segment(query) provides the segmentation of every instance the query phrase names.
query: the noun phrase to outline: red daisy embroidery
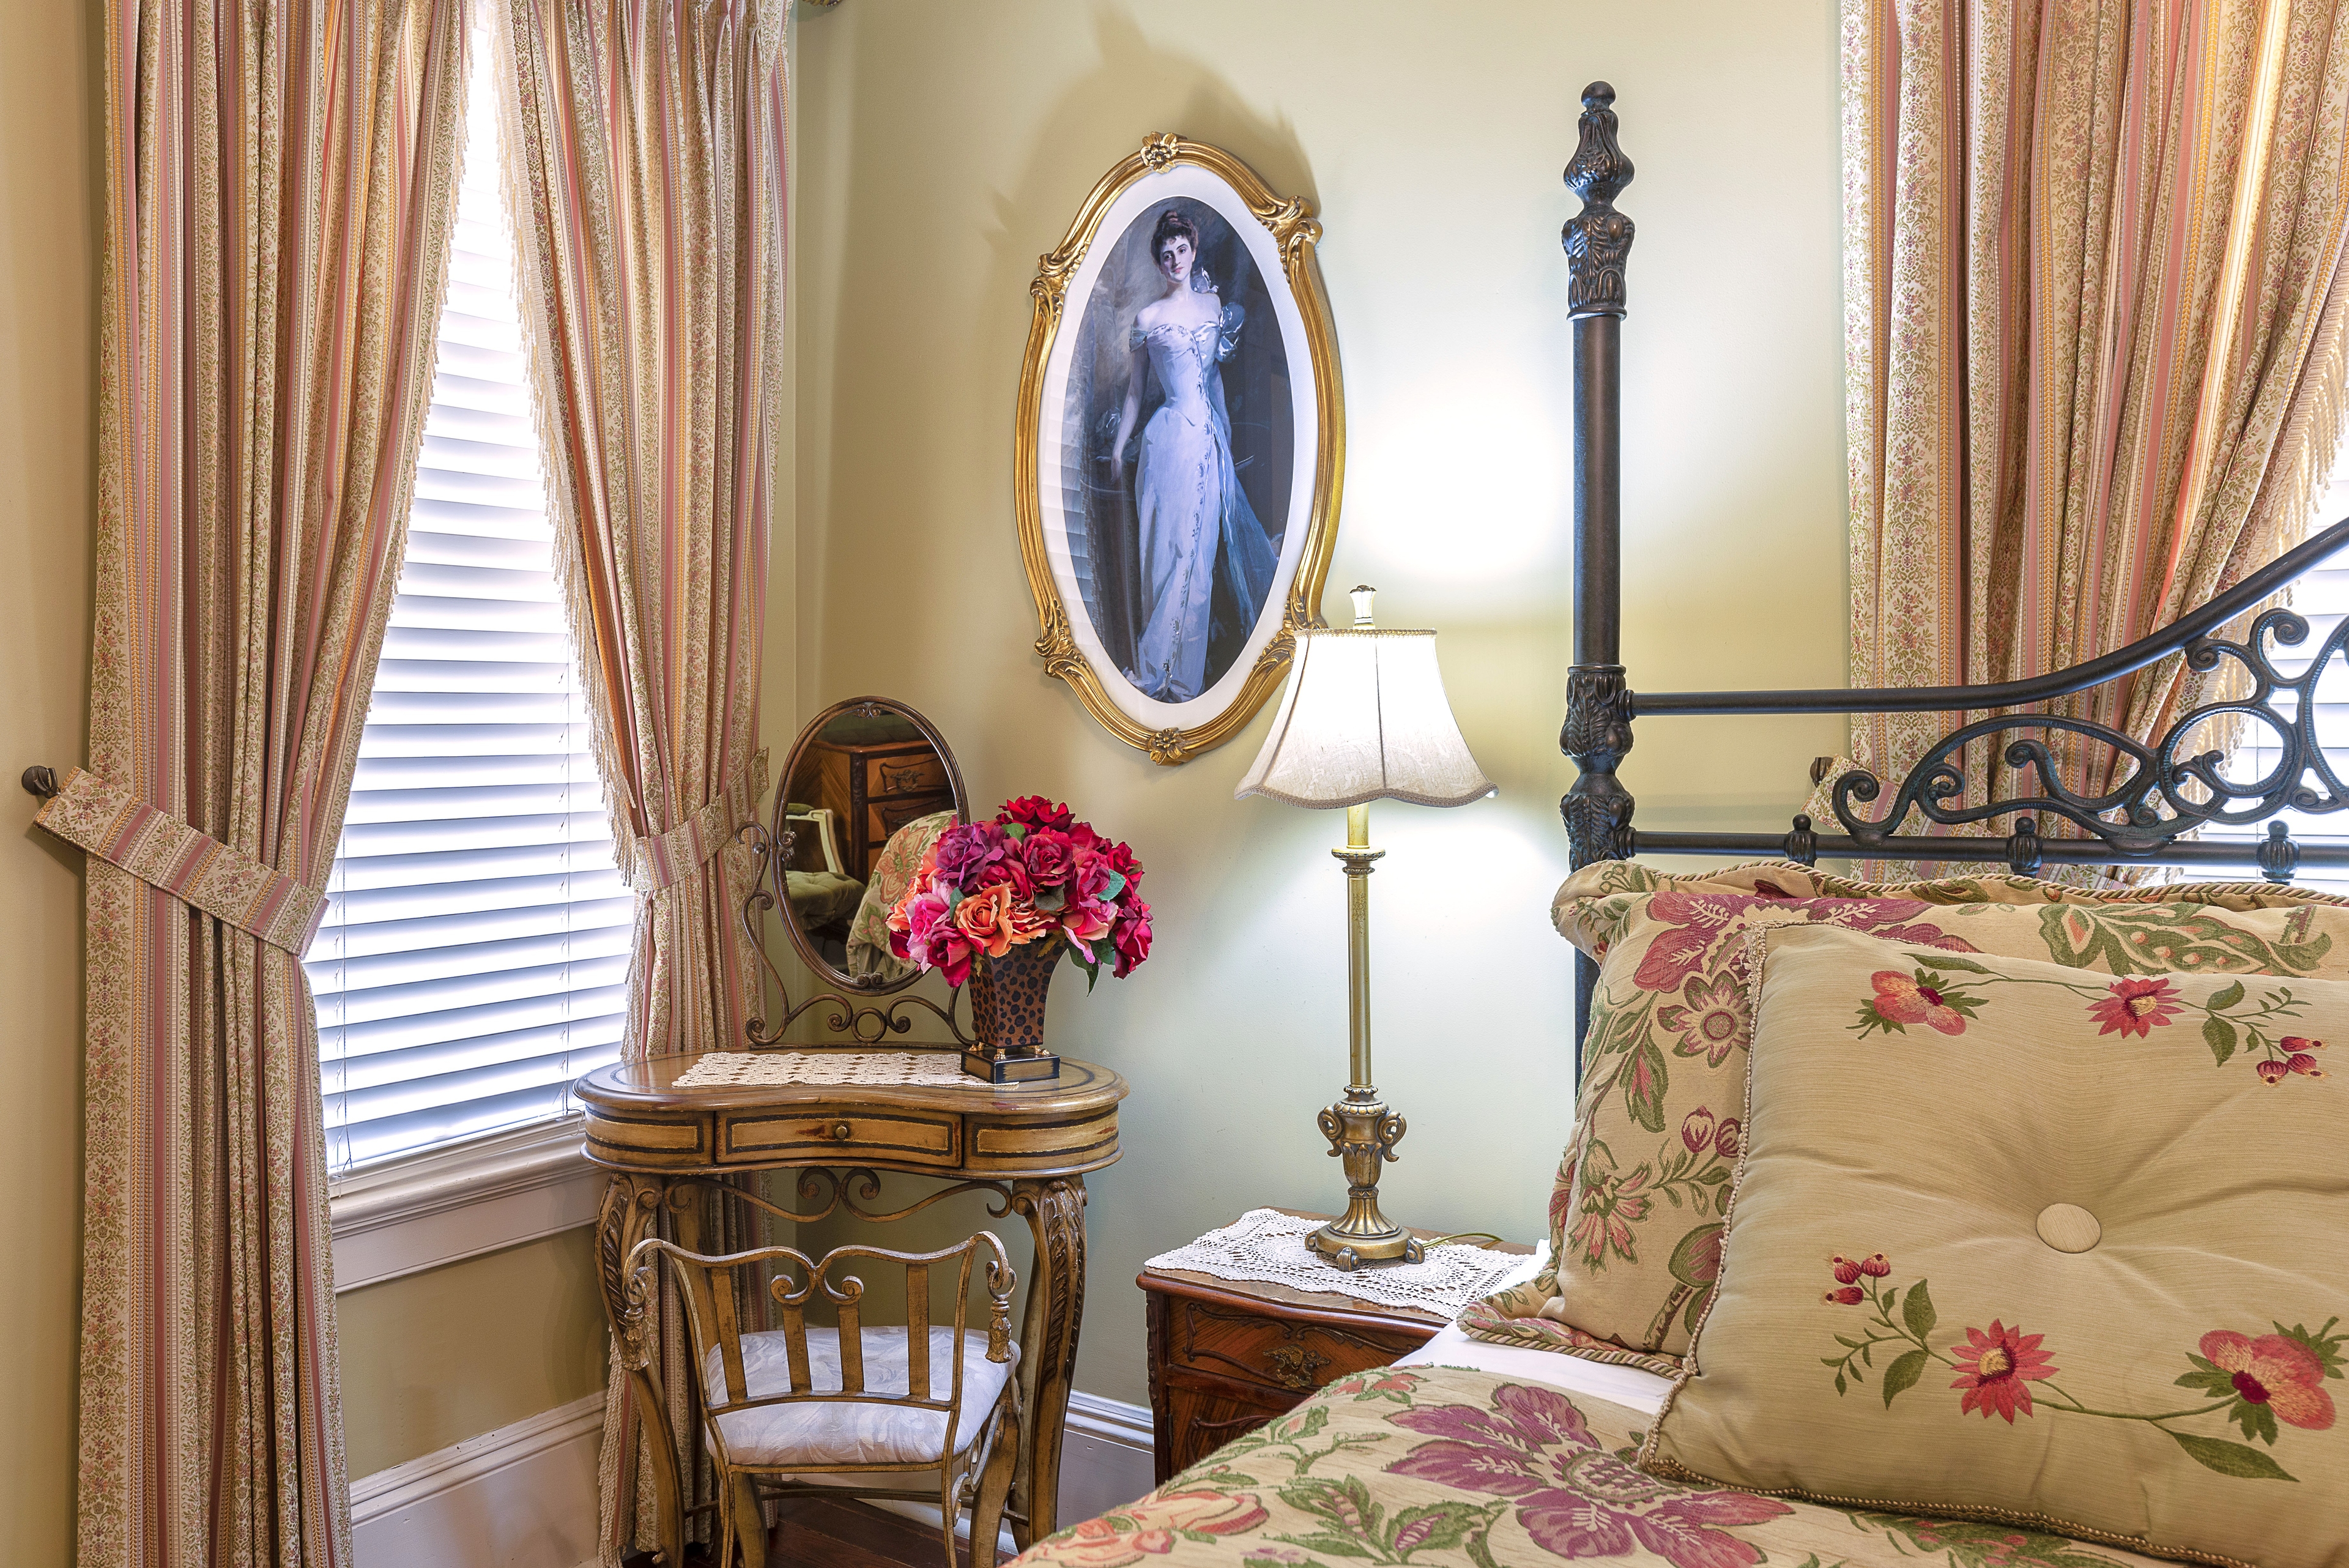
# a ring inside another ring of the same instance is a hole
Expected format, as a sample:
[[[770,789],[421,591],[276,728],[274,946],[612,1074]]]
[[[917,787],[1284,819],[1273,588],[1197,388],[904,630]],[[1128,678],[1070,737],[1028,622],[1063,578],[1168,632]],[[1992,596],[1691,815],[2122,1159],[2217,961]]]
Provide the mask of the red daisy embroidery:
[[[2027,1417],[2034,1410],[2027,1382],[2050,1378],[2058,1369],[2052,1365],[2052,1357],[2041,1349],[2044,1335],[2023,1334],[1995,1319],[1987,1332],[1969,1326],[1967,1344],[1952,1347],[1951,1355],[1961,1374],[1950,1386],[1963,1391],[1961,1413],[1980,1410],[1986,1419],[1993,1414],[2003,1417],[2011,1426],[2018,1410]]]
[[[2089,1004],[2088,1012],[2102,1024],[2098,1033],[2147,1036],[2153,1025],[2168,1025],[2184,1002],[2168,979],[2117,979],[2109,986],[2107,995]]]

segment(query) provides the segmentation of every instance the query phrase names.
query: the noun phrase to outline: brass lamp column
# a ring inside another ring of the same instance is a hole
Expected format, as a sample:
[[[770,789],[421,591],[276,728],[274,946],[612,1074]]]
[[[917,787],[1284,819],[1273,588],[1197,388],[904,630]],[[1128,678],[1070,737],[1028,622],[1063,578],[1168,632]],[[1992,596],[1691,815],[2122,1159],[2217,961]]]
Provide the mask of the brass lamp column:
[[[1309,1237],[1309,1245],[1345,1271],[1368,1263],[1421,1261],[1421,1244],[1379,1208],[1379,1175],[1406,1131],[1406,1122],[1381,1099],[1371,1077],[1368,878],[1384,851],[1371,847],[1368,836],[1369,801],[1384,797],[1438,806],[1460,805],[1495,793],[1471,757],[1444,694],[1432,631],[1379,629],[1373,623],[1371,587],[1351,590],[1356,614],[1352,627],[1301,632],[1288,683],[1265,746],[1235,795],[1262,794],[1297,805],[1347,808],[1347,844],[1332,851],[1348,878],[1350,1076],[1343,1097],[1318,1114],[1319,1124],[1349,1181],[1346,1212]]]

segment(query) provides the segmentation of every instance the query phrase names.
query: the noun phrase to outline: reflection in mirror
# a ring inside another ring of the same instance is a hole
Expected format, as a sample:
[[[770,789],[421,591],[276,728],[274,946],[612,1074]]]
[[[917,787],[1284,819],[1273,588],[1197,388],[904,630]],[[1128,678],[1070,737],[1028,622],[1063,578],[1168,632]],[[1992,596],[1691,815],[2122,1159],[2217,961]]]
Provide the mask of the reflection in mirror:
[[[826,980],[867,992],[895,990],[915,979],[915,968],[889,952],[886,918],[932,842],[966,813],[959,774],[942,739],[917,713],[885,700],[860,699],[826,711],[802,733],[788,767],[781,827],[791,834],[786,876],[789,925],[801,956]]]

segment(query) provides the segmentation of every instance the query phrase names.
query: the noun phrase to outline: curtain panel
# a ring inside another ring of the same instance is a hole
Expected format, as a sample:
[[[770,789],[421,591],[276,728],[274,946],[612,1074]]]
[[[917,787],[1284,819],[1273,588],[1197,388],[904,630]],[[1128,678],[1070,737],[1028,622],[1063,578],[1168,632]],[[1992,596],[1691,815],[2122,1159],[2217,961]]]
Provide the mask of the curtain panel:
[[[739,1045],[760,998],[758,956],[740,919],[751,867],[732,837],[767,786],[756,729],[772,465],[781,448],[787,0],[502,0],[509,181],[521,224],[522,292],[556,506],[559,564],[585,660],[595,748],[608,791],[621,868],[640,897],[629,984],[628,1057]],[[604,1460],[604,1548],[608,1562],[628,1544],[653,1545],[629,1386],[615,1361]],[[683,1339],[672,1300],[663,1313],[663,1386],[672,1424],[694,1456]],[[730,1216],[712,1215],[712,1243],[740,1241]]]
[[[466,45],[459,0],[113,0],[106,8],[107,239],[103,252],[99,487],[88,768],[44,810],[42,822],[87,847],[86,1192],[78,1560],[86,1568],[347,1564],[351,1562],[315,1016],[300,959],[336,847],[402,549],[453,212]]]
[[[2332,0],[1845,0],[1843,16],[1852,686],[2003,681],[2064,668],[2157,630],[2296,543],[2305,529],[2338,443],[2349,284],[2349,9]],[[2127,679],[2050,703],[2047,711],[2155,739],[2201,700],[2201,680],[2176,656]],[[1891,786],[1959,714],[1855,717],[1852,755]],[[2099,794],[2126,781],[2135,764],[2107,744],[2044,732],[2067,789]],[[1966,761],[1970,805],[1982,801],[1998,748],[1979,742]],[[2040,793],[2028,774],[2000,792]]]

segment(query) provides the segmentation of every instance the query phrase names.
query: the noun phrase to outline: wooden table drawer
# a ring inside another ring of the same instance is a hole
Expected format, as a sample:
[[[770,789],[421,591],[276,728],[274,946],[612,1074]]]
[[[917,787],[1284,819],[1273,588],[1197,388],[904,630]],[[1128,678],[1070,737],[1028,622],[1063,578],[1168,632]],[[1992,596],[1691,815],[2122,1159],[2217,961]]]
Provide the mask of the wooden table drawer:
[[[869,755],[864,759],[865,773],[864,792],[868,798],[938,793],[949,789],[944,762],[934,752],[925,751],[916,753],[894,755]]]
[[[888,837],[908,823],[940,811],[952,810],[952,795],[920,796],[869,802],[867,805],[866,838],[876,846],[885,845]]]
[[[1423,1345],[1435,1331],[1400,1324],[1392,1329],[1352,1329],[1253,1314],[1195,1300],[1179,1298],[1169,1301],[1168,1370],[1187,1369],[1300,1396],[1350,1373],[1384,1365]]]
[[[726,1118],[720,1129],[719,1161],[772,1161],[806,1158],[846,1165],[867,1159],[950,1168],[961,1163],[963,1140],[960,1116],[895,1109],[882,1115],[865,1106],[808,1106],[785,1114],[754,1113]]]

